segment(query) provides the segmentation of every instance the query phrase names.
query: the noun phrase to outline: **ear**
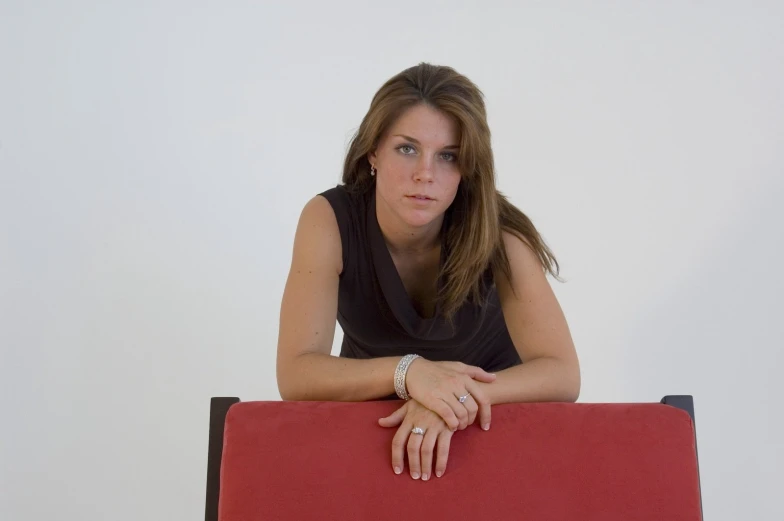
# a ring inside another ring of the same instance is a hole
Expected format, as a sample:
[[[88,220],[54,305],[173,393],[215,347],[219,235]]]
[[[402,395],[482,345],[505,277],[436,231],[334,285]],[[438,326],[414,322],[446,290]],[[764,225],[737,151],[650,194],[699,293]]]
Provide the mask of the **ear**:
[[[371,166],[373,166],[376,164],[376,160],[377,158],[375,150],[373,150],[367,154],[367,158]]]

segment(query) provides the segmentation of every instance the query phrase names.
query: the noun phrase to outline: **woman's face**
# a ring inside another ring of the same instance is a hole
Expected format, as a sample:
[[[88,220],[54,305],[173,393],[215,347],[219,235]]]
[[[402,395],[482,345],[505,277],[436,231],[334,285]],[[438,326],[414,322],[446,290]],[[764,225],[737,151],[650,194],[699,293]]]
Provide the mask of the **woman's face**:
[[[458,124],[452,117],[425,104],[419,104],[405,111],[382,137],[376,150],[368,155],[369,162],[376,168],[376,196],[379,207],[384,206],[406,225],[413,227],[426,226],[436,221],[439,226],[444,213],[453,202],[461,179],[457,164],[460,136]]]

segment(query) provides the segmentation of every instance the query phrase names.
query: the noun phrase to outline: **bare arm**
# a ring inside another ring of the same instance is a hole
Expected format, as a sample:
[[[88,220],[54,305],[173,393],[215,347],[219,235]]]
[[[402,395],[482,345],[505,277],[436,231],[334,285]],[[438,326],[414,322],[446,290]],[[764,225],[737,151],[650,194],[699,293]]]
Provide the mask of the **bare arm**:
[[[535,254],[522,240],[505,231],[503,237],[511,268],[513,281],[509,281],[500,273],[494,274],[504,316],[510,335],[524,364],[498,372],[496,381],[490,385],[480,383],[492,404],[515,402],[554,401],[577,401],[580,389],[580,374],[579,363],[567,323],[561,308],[546,277],[541,264]]]
[[[318,401],[363,401],[381,398],[394,394],[393,374],[400,357],[389,357],[361,360],[336,357],[330,354],[334,336],[337,312],[339,277],[342,270],[342,246],[336,217],[328,201],[317,195],[303,209],[295,236],[293,258],[282,301],[277,352],[277,379],[279,391],[283,400]]]

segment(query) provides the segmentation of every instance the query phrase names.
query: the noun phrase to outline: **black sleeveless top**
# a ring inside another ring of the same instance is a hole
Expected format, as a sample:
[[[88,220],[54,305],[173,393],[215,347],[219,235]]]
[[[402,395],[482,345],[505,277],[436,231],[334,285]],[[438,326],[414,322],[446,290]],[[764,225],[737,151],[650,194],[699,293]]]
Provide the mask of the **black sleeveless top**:
[[[413,353],[434,361],[457,361],[481,367],[490,373],[522,363],[506,327],[490,268],[485,273],[486,300],[482,306],[467,302],[456,313],[451,325],[436,308],[433,318],[422,318],[415,309],[400,278],[377,221],[374,188],[366,195],[352,194],[341,185],[320,194],[329,201],[335,213],[340,231],[343,254],[343,269],[339,282],[338,315],[337,319],[344,333],[340,356],[358,359],[403,355]],[[442,263],[445,254],[442,247]]]

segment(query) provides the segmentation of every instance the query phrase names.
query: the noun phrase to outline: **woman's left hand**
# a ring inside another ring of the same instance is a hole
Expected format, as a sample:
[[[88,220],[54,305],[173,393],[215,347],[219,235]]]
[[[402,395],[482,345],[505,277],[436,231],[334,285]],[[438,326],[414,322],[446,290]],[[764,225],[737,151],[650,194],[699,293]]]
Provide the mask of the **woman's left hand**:
[[[432,476],[433,458],[437,444],[437,458],[435,466],[435,473],[437,477],[441,477],[446,469],[447,462],[451,439],[453,432],[446,424],[441,417],[412,398],[390,416],[379,419],[379,424],[383,427],[399,427],[392,443],[392,465],[396,474],[401,474],[404,467],[404,451],[407,451],[411,478],[427,480]],[[424,434],[415,434],[411,432],[415,427],[422,430]]]

